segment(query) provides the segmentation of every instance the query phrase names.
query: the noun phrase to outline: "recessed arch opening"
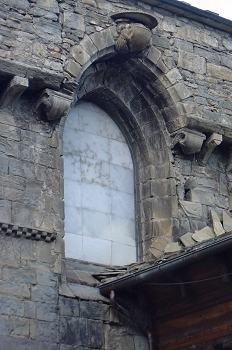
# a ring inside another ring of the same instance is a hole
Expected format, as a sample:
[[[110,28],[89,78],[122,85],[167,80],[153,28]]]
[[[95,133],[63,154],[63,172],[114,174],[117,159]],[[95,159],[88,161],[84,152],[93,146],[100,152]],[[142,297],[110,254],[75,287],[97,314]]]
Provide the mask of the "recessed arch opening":
[[[163,94],[164,88],[156,74],[150,70],[140,59],[133,59],[133,63],[127,62],[119,65],[115,62],[103,62],[94,64],[83,74],[76,92],[78,101],[86,101],[95,103],[110,115],[121,131],[125,138],[131,153],[134,166],[135,194],[136,240],[139,261],[145,260],[151,256],[149,249],[155,238],[164,234],[168,239],[172,239],[173,220],[177,218],[176,210],[177,204],[172,188],[176,186],[170,185],[175,181],[172,169],[172,157],[170,149],[170,136],[165,124],[164,109],[175,105],[168,92]],[[136,76],[136,63],[137,65],[138,76]],[[174,118],[178,113],[174,110]]]

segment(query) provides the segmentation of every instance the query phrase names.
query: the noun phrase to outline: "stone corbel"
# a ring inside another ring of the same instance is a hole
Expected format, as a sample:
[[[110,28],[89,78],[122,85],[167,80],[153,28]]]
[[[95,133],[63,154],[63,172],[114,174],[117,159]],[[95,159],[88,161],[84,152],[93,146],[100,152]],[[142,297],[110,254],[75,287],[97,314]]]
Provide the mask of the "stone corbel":
[[[14,76],[7,86],[3,92],[2,96],[0,98],[0,106],[6,108],[14,108],[17,104],[20,97],[24,91],[28,88],[29,84],[29,82],[27,78],[20,77],[18,76]]]
[[[67,114],[73,100],[73,97],[66,94],[49,89],[45,89],[42,93],[38,100],[36,105],[36,109],[41,117],[45,115],[47,120],[55,120],[60,119]]]
[[[112,14],[111,16],[115,21],[118,34],[118,38],[116,38],[115,45],[116,50],[120,53],[131,53],[140,52],[144,50],[149,47],[152,35],[151,30],[156,27],[158,23],[155,17],[150,14],[139,12],[127,11],[129,12],[123,12]]]
[[[222,135],[214,133],[210,135],[210,136],[205,142],[199,155],[198,162],[200,165],[205,166],[209,158],[209,157],[215,148],[216,147],[221,144],[221,143],[223,139]]]
[[[184,153],[188,155],[198,153],[201,149],[203,143],[206,138],[205,134],[186,128],[184,128],[176,132],[171,135],[173,139],[172,144],[172,149],[178,143],[179,143]]]

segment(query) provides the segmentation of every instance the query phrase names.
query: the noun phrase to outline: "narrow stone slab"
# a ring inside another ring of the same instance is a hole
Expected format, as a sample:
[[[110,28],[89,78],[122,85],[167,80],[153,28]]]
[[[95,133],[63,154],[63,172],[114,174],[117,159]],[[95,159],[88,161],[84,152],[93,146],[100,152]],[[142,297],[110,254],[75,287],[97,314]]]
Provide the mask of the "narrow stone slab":
[[[225,233],[225,230],[224,230],[219,218],[217,214],[212,210],[210,211],[213,225],[214,232],[216,236],[219,236]]]
[[[207,226],[202,229],[198,231],[196,231],[193,235],[192,233],[192,238],[197,242],[201,242],[211,239],[215,237],[213,230],[208,226]]]
[[[176,253],[181,251],[181,247],[178,242],[174,242],[172,243],[168,243],[165,248],[164,253]]]
[[[189,232],[184,235],[180,237],[180,241],[182,242],[185,247],[190,247],[194,246],[196,242],[192,239],[192,234],[194,234]]]
[[[83,300],[99,301],[103,301],[109,303],[109,299],[108,299],[101,295],[98,288],[91,287],[87,286],[69,283],[67,283],[68,288],[71,290],[75,297],[79,298]]]
[[[232,219],[229,215],[224,212],[222,213],[223,219],[223,225],[225,232],[228,232],[232,231]]]

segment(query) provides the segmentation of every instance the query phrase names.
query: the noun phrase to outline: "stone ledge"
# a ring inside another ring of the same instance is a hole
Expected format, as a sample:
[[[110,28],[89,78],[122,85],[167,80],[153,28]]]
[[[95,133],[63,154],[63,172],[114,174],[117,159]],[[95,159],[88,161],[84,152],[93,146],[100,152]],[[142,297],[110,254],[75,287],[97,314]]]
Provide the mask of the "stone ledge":
[[[0,234],[4,234],[8,236],[11,236],[20,238],[20,237],[38,241],[44,241],[49,243],[55,240],[57,236],[57,233],[54,233],[43,231],[36,229],[28,228],[16,225],[3,223],[0,223]]]

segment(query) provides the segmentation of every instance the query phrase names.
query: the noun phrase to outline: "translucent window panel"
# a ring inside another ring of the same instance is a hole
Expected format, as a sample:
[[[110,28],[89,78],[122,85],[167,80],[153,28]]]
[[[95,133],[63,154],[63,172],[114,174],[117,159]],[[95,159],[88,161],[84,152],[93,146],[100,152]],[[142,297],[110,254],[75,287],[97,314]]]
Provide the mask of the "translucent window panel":
[[[129,149],[121,132],[110,116],[93,103],[83,102],[71,109],[66,121],[64,131],[64,191],[65,213],[65,231],[66,257],[102,264],[117,265],[129,264],[136,261],[135,222],[133,165]]]

